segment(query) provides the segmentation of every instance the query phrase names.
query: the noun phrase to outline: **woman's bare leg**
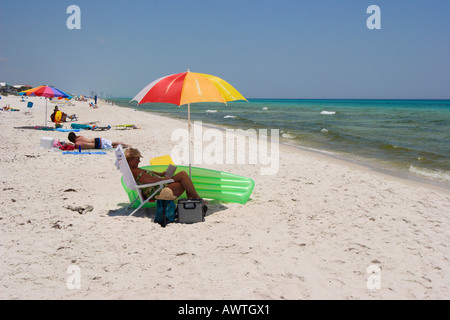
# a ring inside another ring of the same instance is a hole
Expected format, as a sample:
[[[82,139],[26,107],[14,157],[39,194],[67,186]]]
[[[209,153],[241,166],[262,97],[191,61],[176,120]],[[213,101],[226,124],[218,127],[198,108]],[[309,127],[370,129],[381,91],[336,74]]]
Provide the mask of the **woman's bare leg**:
[[[168,186],[173,192],[176,197],[180,196],[185,190],[188,198],[199,199],[200,197],[196,191],[191,179],[190,178],[186,172],[182,171],[180,172],[171,178],[176,181]]]

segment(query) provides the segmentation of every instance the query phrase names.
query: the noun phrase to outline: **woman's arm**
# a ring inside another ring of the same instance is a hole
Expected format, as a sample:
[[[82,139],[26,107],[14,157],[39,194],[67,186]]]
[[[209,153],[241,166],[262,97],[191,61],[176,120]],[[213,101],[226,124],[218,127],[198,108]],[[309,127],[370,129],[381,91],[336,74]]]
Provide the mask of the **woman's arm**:
[[[151,171],[152,173],[157,175],[161,177],[165,177],[165,173],[167,172],[160,173],[155,171]]]
[[[159,178],[147,173],[146,171],[138,168],[137,169],[133,169],[132,172],[134,177],[139,184],[146,184],[158,182],[164,180],[161,178]]]

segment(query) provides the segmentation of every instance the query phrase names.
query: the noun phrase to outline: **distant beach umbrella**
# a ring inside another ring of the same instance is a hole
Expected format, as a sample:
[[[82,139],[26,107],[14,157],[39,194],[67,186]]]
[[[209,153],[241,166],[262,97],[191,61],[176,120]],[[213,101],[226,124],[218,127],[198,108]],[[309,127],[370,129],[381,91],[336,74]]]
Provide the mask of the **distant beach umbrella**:
[[[41,96],[46,98],[46,104],[45,123],[45,127],[47,127],[47,98],[51,98],[55,97],[60,98],[66,98],[70,99],[71,97],[70,95],[62,91],[52,87],[48,86],[41,86],[26,90],[19,93],[20,95],[33,96]]]
[[[236,89],[223,79],[212,75],[190,72],[189,70],[186,72],[170,75],[157,79],[148,85],[137,94],[131,101],[137,101],[138,105],[146,103],[167,103],[180,106],[188,104],[188,121],[189,143],[189,172],[191,177],[191,136],[190,103],[208,102],[215,102],[226,103],[230,101],[243,100],[248,101]]]

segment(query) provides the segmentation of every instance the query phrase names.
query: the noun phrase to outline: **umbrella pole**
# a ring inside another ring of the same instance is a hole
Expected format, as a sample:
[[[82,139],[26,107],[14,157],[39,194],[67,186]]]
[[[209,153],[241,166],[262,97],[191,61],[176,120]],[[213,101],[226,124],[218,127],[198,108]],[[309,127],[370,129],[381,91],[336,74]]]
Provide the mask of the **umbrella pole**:
[[[190,113],[190,103],[188,103],[188,123],[189,141],[189,176],[191,179],[191,130]]]
[[[46,106],[45,117],[45,128],[47,128],[47,97],[45,98],[46,102]]]

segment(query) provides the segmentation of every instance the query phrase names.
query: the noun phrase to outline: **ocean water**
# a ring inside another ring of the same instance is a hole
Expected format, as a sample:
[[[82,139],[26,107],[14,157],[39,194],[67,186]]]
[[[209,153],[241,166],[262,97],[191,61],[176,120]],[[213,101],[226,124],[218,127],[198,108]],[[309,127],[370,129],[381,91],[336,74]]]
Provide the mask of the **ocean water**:
[[[315,100],[249,99],[249,102],[231,102],[227,105],[216,103],[191,104],[191,121],[197,121],[222,127],[246,129],[279,129],[281,141],[304,148],[330,153],[338,157],[397,173],[406,177],[416,177],[440,183],[450,188],[450,100]],[[129,103],[130,99],[113,99],[114,103],[120,106],[134,108],[182,119],[187,119],[187,106],[180,107],[167,104],[146,104],[137,106],[136,102]]]

